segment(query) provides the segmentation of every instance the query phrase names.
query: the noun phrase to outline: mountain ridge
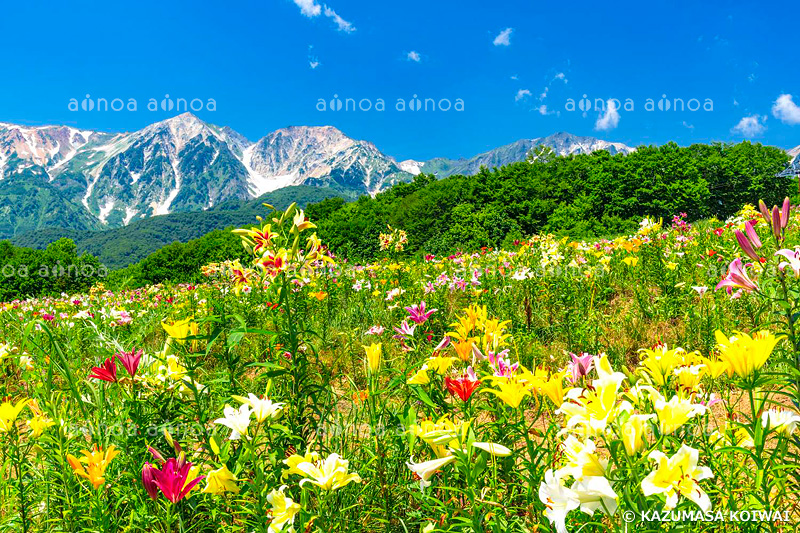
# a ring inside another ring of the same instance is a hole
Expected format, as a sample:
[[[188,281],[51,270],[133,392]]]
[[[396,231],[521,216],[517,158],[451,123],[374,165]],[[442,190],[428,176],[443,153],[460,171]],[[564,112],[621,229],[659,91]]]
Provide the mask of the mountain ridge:
[[[137,220],[170,213],[208,210],[227,200],[246,201],[288,186],[308,185],[330,189],[343,196],[373,195],[399,182],[406,182],[423,172],[443,177],[458,173],[472,176],[483,166],[490,168],[524,160],[531,148],[547,144],[559,155],[589,153],[601,148],[613,153],[629,153],[635,148],[590,137],[581,137],[562,132],[546,137],[523,139],[466,159],[398,160],[381,152],[373,142],[351,138],[334,126],[291,126],[275,130],[254,142],[229,127],[209,124],[191,113],[183,113],[132,132],[112,133],[55,125],[29,127],[0,122],[0,239],[55,225],[79,231],[123,227]]]

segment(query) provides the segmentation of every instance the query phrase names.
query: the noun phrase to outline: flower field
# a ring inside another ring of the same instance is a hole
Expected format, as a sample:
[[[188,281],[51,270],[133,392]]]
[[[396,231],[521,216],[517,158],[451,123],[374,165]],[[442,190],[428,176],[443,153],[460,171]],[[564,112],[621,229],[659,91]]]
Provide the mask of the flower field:
[[[540,234],[509,249],[413,258],[405,255],[406,233],[390,227],[380,237],[383,260],[355,266],[326,248],[302,210],[269,211],[256,227],[236,231],[254,260],[206,265],[204,284],[112,290],[97,284],[87,293],[0,304],[0,531],[239,531],[246,532],[379,531],[406,532],[795,531],[800,519],[800,414],[800,307],[800,214],[787,201],[781,206],[746,206],[733,220],[690,223],[680,213],[670,221],[644,219],[636,235],[584,242]]]

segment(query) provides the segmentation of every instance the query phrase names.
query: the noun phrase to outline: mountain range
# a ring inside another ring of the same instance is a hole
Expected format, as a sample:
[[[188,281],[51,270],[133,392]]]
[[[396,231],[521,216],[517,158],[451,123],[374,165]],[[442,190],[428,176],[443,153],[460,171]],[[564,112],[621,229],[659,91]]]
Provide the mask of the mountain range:
[[[604,149],[613,155],[629,153],[636,149],[622,144],[561,132],[545,137],[519,140],[467,159],[397,160],[383,153],[371,142],[353,139],[331,126],[296,126],[279,129],[254,142],[230,128],[210,125],[188,112],[131,133],[106,133],[65,126],[22,126],[0,122],[0,238],[8,238],[50,227],[82,232],[118,228],[162,214],[209,211],[226,202],[245,202],[287,187],[320,187],[328,194],[353,199],[365,194],[373,195],[399,182],[409,181],[422,172],[442,177],[456,174],[475,175],[482,167],[493,168],[524,160],[534,147],[547,146],[559,155],[586,154]],[[788,151],[796,166],[800,163],[800,146]],[[305,197],[311,198],[306,189],[301,188]]]
[[[81,231],[115,228],[157,215],[207,210],[221,203],[233,200],[245,201],[290,186],[320,186],[350,200],[364,194],[372,195],[423,172],[443,177],[454,174],[474,175],[482,166],[495,167],[523,160],[534,146],[546,145],[561,155],[607,150],[612,153],[628,153],[634,149],[622,144],[562,133],[540,138],[521,140],[468,159],[437,158],[429,161],[396,161],[368,141],[354,140],[332,126],[279,128],[254,143],[228,127],[210,125],[188,112],[131,133],[106,133],[65,126],[22,126],[0,122],[0,239],[52,227]]]

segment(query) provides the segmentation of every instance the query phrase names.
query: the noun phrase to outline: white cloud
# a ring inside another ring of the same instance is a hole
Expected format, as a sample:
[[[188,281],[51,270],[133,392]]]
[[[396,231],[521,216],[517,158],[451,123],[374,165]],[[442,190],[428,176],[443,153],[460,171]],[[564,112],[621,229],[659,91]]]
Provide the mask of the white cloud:
[[[694,129],[694,125],[690,124],[685,121],[683,121],[682,124],[685,128],[692,130]]]
[[[333,19],[339,31],[343,31],[347,33],[354,32],[356,28],[353,25],[353,24],[345,20],[341,17],[331,8],[326,5],[324,8],[324,13],[326,17]]]
[[[421,55],[416,51],[411,50],[413,51],[408,52],[407,55],[407,60],[418,63],[421,62]]]
[[[518,76],[519,75],[515,74],[509,77],[511,78],[509,79],[514,80],[518,80]]]
[[[515,96],[515,101],[517,102],[531,96],[531,94],[530,90],[526,89],[520,89]]]
[[[604,113],[600,116],[598,118],[595,124],[595,129],[599,131],[608,131],[617,127],[619,123],[620,117],[619,113],[613,100],[609,99],[606,103],[606,108]]]
[[[320,15],[322,9],[320,5],[316,3],[316,0],[294,0],[294,3],[301,9],[301,13],[305,16],[311,18],[315,17]]]
[[[319,61],[316,57],[310,57],[309,60],[309,66],[311,69],[315,69],[322,64]]]
[[[745,137],[753,137],[762,134],[766,129],[764,123],[766,120],[766,116],[753,115],[751,116],[747,116],[742,118],[737,125],[732,128],[732,133],[739,134]]]
[[[541,115],[546,115],[548,114],[548,110],[547,105],[543,104],[539,106],[538,111]]]
[[[565,84],[569,82],[568,81],[565,75],[566,74],[562,72],[558,72],[554,77],[554,80],[559,79],[557,80],[562,80]]]
[[[494,46],[510,46],[510,37],[514,29],[509,27],[505,29],[498,34],[493,41]]]
[[[354,32],[356,29],[353,24],[345,20],[335,12],[332,8],[327,5],[321,5],[315,0],[293,0],[296,5],[300,8],[301,14],[309,18],[314,18],[322,14],[326,17],[332,19],[336,25],[338,30],[348,33]]]
[[[793,102],[792,95],[788,94],[781,94],[774,103],[772,109],[772,113],[774,117],[780,120],[785,124],[794,125],[800,124],[800,106],[799,106]]]

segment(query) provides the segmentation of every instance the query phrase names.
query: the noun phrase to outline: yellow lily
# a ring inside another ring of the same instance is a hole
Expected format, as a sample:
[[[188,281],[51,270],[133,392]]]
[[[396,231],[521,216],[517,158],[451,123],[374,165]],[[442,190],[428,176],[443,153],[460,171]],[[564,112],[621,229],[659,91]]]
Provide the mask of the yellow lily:
[[[321,490],[331,491],[343,487],[352,482],[360,483],[362,478],[356,473],[348,473],[349,462],[341,458],[338,454],[334,453],[323,460],[319,460],[315,462],[302,462],[295,467],[303,473],[306,477],[299,482],[301,486],[308,483],[318,486]]]
[[[729,376],[735,374],[741,378],[747,378],[763,367],[778,342],[783,337],[778,337],[766,330],[759,331],[753,336],[740,332],[736,332],[729,338],[719,330],[716,333],[717,347],[720,353],[720,359],[727,363]]]
[[[667,402],[662,399],[657,399],[654,406],[658,419],[660,432],[665,435],[673,433],[690,419],[699,414],[703,414],[706,410],[705,406],[698,404],[694,404],[688,399],[683,399],[676,396],[674,396]]]
[[[284,493],[285,485],[277,489],[271,491],[267,496],[267,500],[271,507],[270,511],[272,519],[268,527],[268,533],[277,533],[283,530],[284,526],[289,524],[290,528],[286,531],[293,531],[292,526],[295,516],[301,509],[300,505],[294,501]]]
[[[0,406],[0,432],[8,432],[12,430],[19,415],[22,410],[30,401],[29,399],[23,399],[14,404],[4,401]]]
[[[373,374],[378,371],[380,365],[382,352],[382,343],[373,343],[369,346],[363,346],[365,351],[367,366],[368,370]]]
[[[207,494],[218,495],[223,494],[227,492],[238,493],[240,489],[235,482],[238,480],[228,468],[225,464],[222,467],[211,471],[206,478],[207,483],[202,492]],[[190,475],[188,479],[193,479]]]
[[[650,453],[649,458],[657,462],[656,468],[642,481],[641,486],[645,497],[660,493],[666,497],[666,510],[674,509],[678,503],[678,496],[682,495],[697,504],[704,513],[711,509],[711,501],[707,494],[699,487],[698,481],[714,477],[712,471],[707,467],[698,467],[699,451],[684,444],[677,453],[670,457],[657,450]]]

